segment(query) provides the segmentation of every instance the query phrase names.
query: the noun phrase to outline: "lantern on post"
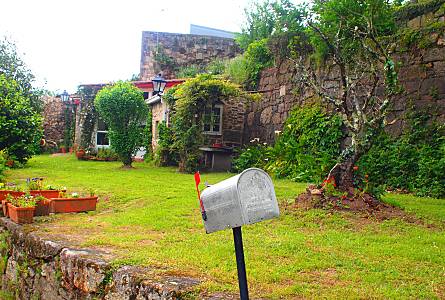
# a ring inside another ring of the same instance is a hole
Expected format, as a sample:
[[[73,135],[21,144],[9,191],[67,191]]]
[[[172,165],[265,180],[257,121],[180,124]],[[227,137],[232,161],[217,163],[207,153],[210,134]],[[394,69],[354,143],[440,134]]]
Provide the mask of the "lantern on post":
[[[61,95],[61,98],[64,103],[68,103],[70,96],[65,89],[64,91]]]
[[[153,94],[155,95],[160,94],[161,96],[166,86],[167,82],[161,75],[161,73],[159,73],[156,77],[152,79],[153,87]]]

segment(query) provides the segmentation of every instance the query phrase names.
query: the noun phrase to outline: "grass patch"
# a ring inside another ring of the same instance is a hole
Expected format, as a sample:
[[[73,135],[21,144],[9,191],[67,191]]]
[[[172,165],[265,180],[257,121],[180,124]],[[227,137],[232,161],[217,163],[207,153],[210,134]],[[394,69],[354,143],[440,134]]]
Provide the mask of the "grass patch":
[[[380,222],[355,216],[349,213],[333,213],[322,210],[296,211],[282,210],[280,218],[244,227],[243,231],[249,287],[253,297],[282,298],[440,298],[445,297],[445,237],[443,222],[445,215],[445,200],[413,197],[414,196],[390,194],[385,199],[437,226],[426,226],[397,219]],[[23,180],[28,177],[42,176],[47,178],[48,183],[66,186],[69,191],[87,191],[92,188],[99,192],[100,200],[97,213],[55,215],[39,224],[40,229],[47,234],[63,232],[69,239],[83,246],[106,249],[112,253],[115,265],[130,264],[153,266],[162,273],[200,277],[204,282],[201,288],[213,291],[238,292],[237,276],[232,233],[228,230],[206,235],[202,223],[192,175],[178,173],[172,168],[157,168],[145,163],[136,163],[134,170],[120,170],[120,163],[79,161],[69,155],[57,157],[39,156],[32,159],[26,168],[8,171],[9,179]],[[277,196],[280,202],[292,202],[296,195],[304,191],[306,185],[285,180],[274,180]],[[202,174],[202,180],[213,184],[233,175],[228,173]]]

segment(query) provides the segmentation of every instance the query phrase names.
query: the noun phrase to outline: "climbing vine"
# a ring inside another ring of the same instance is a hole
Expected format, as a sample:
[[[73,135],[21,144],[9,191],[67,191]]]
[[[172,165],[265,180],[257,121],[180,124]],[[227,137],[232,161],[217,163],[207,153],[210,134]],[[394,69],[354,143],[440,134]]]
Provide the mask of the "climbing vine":
[[[206,106],[211,106],[222,102],[226,99],[232,97],[240,97],[251,98],[255,97],[246,94],[240,90],[238,86],[226,80],[220,79],[211,75],[203,74],[191,79],[180,85],[166,95],[165,99],[170,106],[173,106],[172,125],[173,142],[172,147],[176,149],[179,157],[179,170],[182,172],[192,172],[198,170],[201,153],[199,147],[204,144],[203,127],[203,113]]]

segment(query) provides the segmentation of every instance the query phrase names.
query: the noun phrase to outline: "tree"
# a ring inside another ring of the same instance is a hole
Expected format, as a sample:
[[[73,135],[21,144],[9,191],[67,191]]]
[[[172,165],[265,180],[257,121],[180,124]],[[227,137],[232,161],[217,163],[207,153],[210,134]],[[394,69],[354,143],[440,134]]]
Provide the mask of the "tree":
[[[33,84],[35,77],[23,61],[20,56],[14,43],[4,38],[0,42],[0,74],[5,74],[6,77],[15,80],[17,83],[24,96],[28,98],[31,105],[34,110],[41,113],[43,109],[42,94],[43,96],[44,91],[33,87]]]
[[[148,112],[148,107],[144,101],[142,92],[136,87],[130,83],[120,81],[113,85],[105,87],[97,93],[94,103],[100,115],[108,126],[111,146],[117,154],[125,167],[131,167],[132,161],[132,156],[136,153],[137,149],[143,145],[144,133],[144,126],[141,125],[147,120]]]
[[[242,49],[246,50],[252,42],[261,40],[269,37],[273,34],[291,31],[298,31],[302,26],[303,17],[305,9],[302,7],[297,7],[289,0],[267,0],[262,2],[254,1],[251,7],[245,9],[246,22],[242,28],[242,33],[237,36],[236,40]]]
[[[41,95],[40,91],[33,88],[32,84],[34,80],[34,76],[26,66],[19,56],[15,45],[4,38],[0,43],[0,151],[4,151],[7,155],[21,163],[25,162],[35,153],[38,148],[38,143],[42,135],[41,125],[42,121],[40,114],[42,108]]]
[[[30,104],[30,99],[24,93],[18,82],[11,78],[9,78],[4,74],[0,74],[0,151],[5,150],[10,157],[14,160],[24,163],[34,154],[38,147],[42,134],[41,126],[42,122],[42,118]]]
[[[307,17],[308,28],[307,33],[311,42],[313,53],[300,54],[297,60],[297,66],[302,75],[299,80],[303,88],[308,88],[323,101],[332,107],[343,120],[348,138],[350,143],[328,175],[328,179],[334,178],[337,185],[342,190],[351,192],[353,188],[353,169],[357,161],[370,149],[377,135],[385,125],[386,117],[392,102],[398,91],[397,75],[394,63],[389,50],[381,38],[394,32],[393,9],[391,4],[385,0],[317,0]]]

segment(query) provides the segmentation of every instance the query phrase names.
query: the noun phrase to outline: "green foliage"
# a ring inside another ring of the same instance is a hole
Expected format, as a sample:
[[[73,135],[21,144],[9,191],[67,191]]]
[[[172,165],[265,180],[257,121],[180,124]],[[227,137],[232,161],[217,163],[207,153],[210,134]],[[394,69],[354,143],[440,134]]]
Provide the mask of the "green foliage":
[[[248,47],[245,53],[229,61],[226,70],[227,76],[234,82],[243,86],[247,89],[256,89],[259,80],[260,74],[263,69],[271,66],[273,61],[273,57],[267,46],[267,39],[263,39],[261,40],[252,42]]]
[[[201,73],[203,73],[203,71],[202,67],[198,65],[193,64],[191,65],[180,67],[176,75],[179,78],[191,78]]]
[[[397,7],[394,15],[397,21],[407,21],[419,16],[433,12],[437,11],[440,7],[444,5],[445,2],[442,0],[426,0],[428,1],[423,1],[409,2],[402,6]]]
[[[17,207],[28,208],[34,207],[36,206],[36,202],[41,200],[45,199],[45,198],[41,196],[37,197],[34,197],[30,195],[25,195],[18,197],[12,197],[8,194],[6,198],[7,200],[11,202],[11,204]]]
[[[26,162],[39,148],[39,144],[42,134],[42,118],[39,113],[35,110],[31,104],[30,98],[25,94],[17,81],[0,73],[0,150],[5,150],[9,157],[22,163]]]
[[[174,102],[172,121],[172,127],[174,139],[172,146],[179,155],[179,167],[180,171],[193,172],[198,169],[201,154],[199,147],[203,145],[204,139],[202,132],[203,124],[202,114],[206,106],[216,104],[228,97],[239,97],[242,93],[237,86],[230,82],[225,80],[219,79],[211,75],[203,74],[187,81],[176,88],[173,95],[168,93],[167,98],[167,103]]]
[[[119,158],[119,157],[115,151],[113,149],[109,148],[99,148],[97,152],[97,153],[96,157],[100,159],[109,160],[118,160]]]
[[[7,159],[7,155],[5,151],[3,150],[1,150],[0,153],[0,185],[2,185],[1,181],[2,182],[3,182],[5,178],[4,171],[5,171],[9,168],[6,165]]]
[[[234,162],[237,171],[253,166],[265,168],[269,172],[280,178],[288,178],[294,181],[305,182],[321,182],[328,172],[331,167],[336,163],[337,158],[341,151],[340,146],[340,142],[344,135],[342,131],[342,120],[337,116],[330,116],[317,105],[295,108],[287,120],[274,146],[269,148],[267,145],[258,144],[255,146],[249,146]]]
[[[29,103],[34,111],[41,113],[43,109],[43,103],[41,97],[45,92],[42,90],[37,89],[32,86],[35,79],[34,75],[31,72],[21,58],[14,43],[9,41],[5,38],[0,41],[0,74],[4,74],[9,79],[16,81],[18,85],[18,88],[26,99],[28,99]]]
[[[365,36],[359,38],[360,34],[364,34],[371,30],[374,37],[384,36],[394,34],[396,27],[393,16],[394,7],[391,3],[385,0],[364,0],[360,1],[350,0],[316,0],[309,15],[313,19],[314,25],[318,30],[311,28],[307,32],[310,37],[311,44],[314,48],[316,56],[324,58],[335,56],[345,62],[352,62],[363,55],[362,39],[368,38]],[[335,54],[328,42],[332,45],[337,44],[341,52]],[[323,38],[319,32],[323,32]]]
[[[444,125],[435,123],[429,124],[429,116],[421,113],[416,113],[411,117],[410,126],[400,137],[394,138],[385,133],[381,134],[375,144],[367,154],[359,161],[361,176],[368,175],[370,181],[376,185],[385,186],[392,189],[400,189],[415,193],[418,195],[436,197],[445,197],[445,129]]]
[[[175,63],[174,59],[167,55],[163,46],[159,44],[159,45],[156,46],[154,52],[154,60],[158,63],[159,63],[161,70],[166,69],[170,69],[174,68],[175,64]]]
[[[336,162],[338,157],[341,152],[340,142],[344,136],[342,129],[342,119],[336,115],[332,116],[327,113],[317,105],[294,109],[291,113],[289,117],[285,122],[283,130],[274,146],[273,157],[275,158],[268,164],[267,169],[278,177],[289,178],[295,181],[308,182],[321,182],[326,175]]]
[[[244,55],[240,55],[233,58],[228,61],[227,62],[225,69],[225,75],[233,82],[239,85],[240,85],[244,86],[249,80],[250,75],[248,69],[248,64],[246,59]]]
[[[239,151],[236,159],[234,159],[232,164],[234,171],[239,173],[248,168],[255,167],[264,169],[269,161],[272,157],[271,152],[274,149],[266,146],[268,145],[262,144],[257,140],[253,140],[250,144]]]
[[[141,91],[129,82],[118,82],[115,84],[104,88],[97,93],[94,103],[100,115],[108,126],[112,149],[117,153],[125,166],[131,166],[132,161],[132,157],[136,152],[139,147],[143,145],[144,133],[144,126],[140,126],[147,119],[148,109],[144,101],[143,96]]]
[[[245,9],[246,21],[242,29],[242,33],[238,35],[236,39],[241,48],[245,50],[248,49],[249,45],[253,42],[268,38],[272,35],[284,32],[292,32],[299,31],[302,27],[304,12],[305,11],[303,7],[296,7],[290,0],[268,0],[266,1],[255,1],[250,8]]]
[[[164,121],[158,125],[158,144],[155,153],[154,157],[154,161],[157,166],[168,166],[177,165],[179,161],[178,153],[178,149],[176,149],[174,142],[174,133],[172,128],[168,127]]]
[[[148,111],[146,124],[144,132],[144,142],[145,140],[144,146],[146,150],[146,153],[144,159],[147,160],[151,160],[153,157],[152,137],[152,128],[153,130],[152,121],[152,111],[149,107]]]
[[[221,59],[214,59],[208,64],[206,69],[207,71],[207,73],[214,75],[220,75],[224,74],[225,71],[226,61]]]

